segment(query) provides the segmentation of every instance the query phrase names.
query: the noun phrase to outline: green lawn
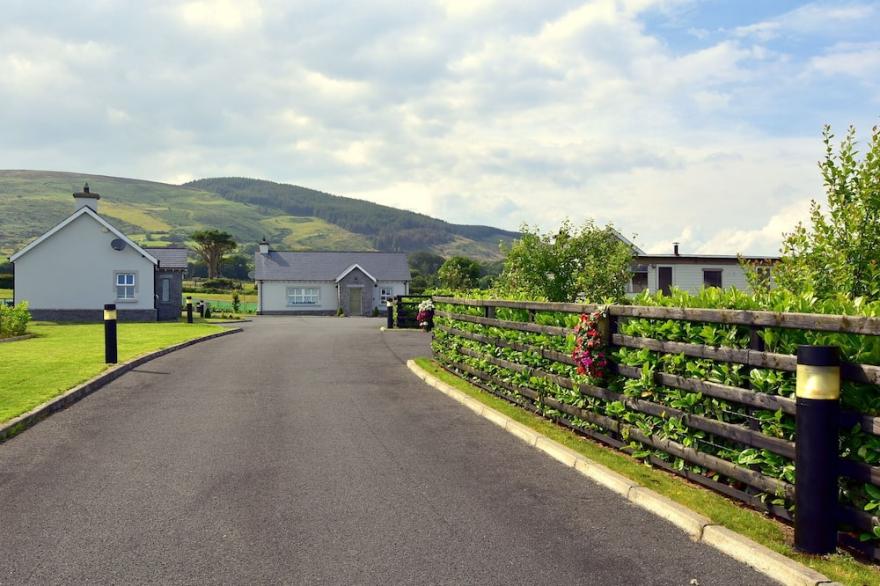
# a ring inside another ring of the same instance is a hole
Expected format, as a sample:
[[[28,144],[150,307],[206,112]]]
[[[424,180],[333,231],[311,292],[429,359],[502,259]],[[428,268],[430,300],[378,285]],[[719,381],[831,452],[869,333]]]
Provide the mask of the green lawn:
[[[880,569],[875,565],[865,564],[844,553],[819,557],[800,554],[793,550],[791,528],[750,509],[745,508],[719,494],[690,483],[681,478],[644,464],[620,452],[584,438],[566,429],[486,392],[447,372],[429,358],[418,358],[415,363],[433,375],[494,409],[599,463],[709,518],[715,522],[752,539],[775,551],[813,568],[835,581],[851,585],[880,584]]]
[[[24,413],[105,370],[104,357],[103,324],[58,325],[34,322],[28,329],[39,337],[26,340],[0,344],[0,422],[4,422]],[[206,324],[152,323],[142,324],[120,323],[118,327],[118,359],[123,362],[152,351],[222,330],[220,326]]]

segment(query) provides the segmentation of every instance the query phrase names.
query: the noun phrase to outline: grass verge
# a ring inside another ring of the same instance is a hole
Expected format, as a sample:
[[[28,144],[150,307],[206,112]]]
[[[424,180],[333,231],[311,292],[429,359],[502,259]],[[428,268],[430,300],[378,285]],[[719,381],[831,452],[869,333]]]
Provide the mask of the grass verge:
[[[8,421],[32,409],[106,370],[107,366],[104,362],[103,324],[85,324],[57,325],[37,322],[29,325],[28,331],[38,337],[0,345],[0,423]],[[119,323],[118,328],[118,358],[121,363],[162,348],[220,331],[222,327],[208,324],[144,323]]]
[[[585,438],[484,391],[445,370],[430,358],[418,358],[414,361],[425,371],[494,409],[596,462],[601,464],[709,518],[714,522],[743,535],[779,553],[821,572],[834,581],[851,585],[880,584],[880,568],[874,565],[863,563],[846,553],[818,557],[800,554],[793,549],[791,528],[750,509],[745,508],[721,495],[666,472],[649,466],[622,453]]]

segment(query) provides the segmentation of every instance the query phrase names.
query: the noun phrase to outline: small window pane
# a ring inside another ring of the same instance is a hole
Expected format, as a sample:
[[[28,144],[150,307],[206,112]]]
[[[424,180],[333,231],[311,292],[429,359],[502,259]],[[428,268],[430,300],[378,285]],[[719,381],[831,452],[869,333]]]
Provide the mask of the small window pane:
[[[640,272],[642,271],[633,273],[632,279],[631,290],[632,293],[639,293],[645,291],[648,287],[648,276],[647,272]]]
[[[704,287],[715,287],[722,288],[722,270],[718,269],[713,269],[711,270],[704,270],[703,274],[704,276]]]
[[[164,302],[170,302],[170,286],[171,284],[170,279],[161,279],[161,300]]]

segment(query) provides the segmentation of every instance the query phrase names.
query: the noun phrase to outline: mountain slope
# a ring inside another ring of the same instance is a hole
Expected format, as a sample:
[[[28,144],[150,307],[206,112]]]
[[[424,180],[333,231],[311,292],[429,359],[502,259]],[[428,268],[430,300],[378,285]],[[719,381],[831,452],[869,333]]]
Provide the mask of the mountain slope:
[[[229,178],[205,179],[180,186],[148,181],[95,175],[45,171],[0,171],[0,253],[6,256],[49,229],[73,210],[72,192],[81,190],[83,182],[88,181],[92,191],[101,194],[100,212],[139,243],[150,245],[183,244],[194,229],[213,228],[229,231],[247,252],[265,235],[276,247],[297,250],[398,250],[403,251],[430,250],[444,255],[463,254],[486,260],[499,258],[498,243],[516,238],[516,233],[483,226],[465,226],[452,224],[423,215],[350,198],[335,196],[306,188],[251,179]]]

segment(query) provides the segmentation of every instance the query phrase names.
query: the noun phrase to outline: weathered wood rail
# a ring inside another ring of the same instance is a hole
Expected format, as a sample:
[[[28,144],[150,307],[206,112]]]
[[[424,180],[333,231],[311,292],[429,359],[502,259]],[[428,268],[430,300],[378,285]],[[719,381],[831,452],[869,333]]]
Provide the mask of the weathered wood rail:
[[[777,475],[765,474],[758,466],[731,461],[729,453],[748,448],[777,456],[793,465],[797,438],[766,434],[757,415],[771,412],[793,420],[797,413],[795,398],[751,389],[748,374],[738,386],[665,371],[659,365],[648,372],[653,384],[719,401],[718,413],[690,411],[664,403],[662,397],[634,397],[614,389],[588,384],[573,374],[575,363],[563,340],[574,331],[538,317],[549,314],[583,314],[601,309],[596,305],[434,297],[436,306],[435,355],[446,368],[468,378],[486,390],[616,448],[634,453],[632,441],[656,451],[647,457],[653,464],[775,515],[790,521],[789,507],[794,499],[794,486]],[[790,373],[796,372],[796,356],[765,351],[761,332],[765,328],[880,336],[880,318],[715,309],[701,309],[612,305],[601,307],[608,319],[607,352],[620,348],[734,365],[750,370],[755,368]],[[627,319],[642,319],[742,326],[752,335],[747,347],[701,344],[622,334]],[[621,404],[626,411],[658,421],[672,420],[705,436],[688,445],[601,411],[610,404]],[[880,486],[880,467],[841,456],[838,473],[858,482]],[[880,519],[844,503],[837,514],[845,529],[870,532]],[[880,365],[843,363],[841,377],[861,384],[880,385]],[[844,410],[839,422],[846,431],[857,425],[864,433],[880,436],[880,416]],[[642,368],[614,362],[610,368],[619,381],[641,379],[646,375]],[[851,546],[859,547],[853,535],[843,532],[840,539]],[[877,552],[872,546],[864,546],[863,552]],[[546,335],[559,342],[548,345]],[[658,451],[675,460],[658,457]],[[771,501],[783,499],[787,506]]]

